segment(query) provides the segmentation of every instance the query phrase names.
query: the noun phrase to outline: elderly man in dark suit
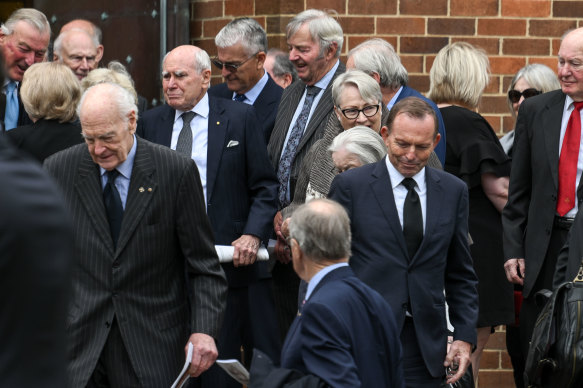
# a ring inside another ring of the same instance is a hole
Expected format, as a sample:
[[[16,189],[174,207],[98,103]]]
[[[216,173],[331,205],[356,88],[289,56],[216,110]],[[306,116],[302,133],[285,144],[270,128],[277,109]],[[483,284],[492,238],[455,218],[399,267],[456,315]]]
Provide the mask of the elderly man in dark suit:
[[[458,366],[457,372],[447,377],[449,383],[461,378],[468,366],[472,343],[476,344],[476,326],[478,310],[476,285],[477,281],[468,247],[468,193],[466,185],[454,176],[426,166],[430,154],[440,139],[435,113],[428,103],[416,97],[409,97],[395,104],[389,114],[388,125],[381,130],[388,152],[387,159],[345,172],[335,177],[328,197],[337,201],[345,207],[350,217],[353,240],[350,264],[356,275],[385,298],[394,311],[404,351],[404,374],[408,387],[439,387],[445,373],[444,366]],[[449,306],[449,318],[455,330],[451,347],[447,352],[446,300]]]
[[[132,95],[118,85],[101,84],[86,90],[79,105],[79,115],[85,143],[55,154],[45,161],[45,166],[61,187],[75,226],[76,263],[73,274],[72,300],[67,321],[69,340],[69,382],[72,387],[97,386],[152,387],[169,386],[180,371],[185,357],[185,345],[191,343],[194,349],[189,374],[197,376],[213,364],[218,354],[214,340],[218,335],[225,307],[226,282],[212,243],[212,232],[204,210],[203,194],[195,163],[163,147],[135,137],[137,108]]]
[[[539,290],[551,288],[558,253],[566,241],[570,227],[583,199],[579,190],[582,171],[581,148],[581,110],[583,99],[583,68],[579,65],[583,58],[583,29],[579,28],[570,32],[564,36],[559,49],[558,73],[561,89],[528,99],[521,105],[517,121],[512,168],[510,179],[508,202],[502,214],[506,276],[510,282],[524,285],[523,293],[524,297],[520,317],[520,333],[523,355],[527,353],[535,322],[542,306],[537,306],[534,296]]]
[[[267,46],[267,37],[265,31],[253,18],[238,18],[228,23],[215,37],[215,44],[217,48],[217,57],[211,61],[220,70],[225,82],[209,88],[209,95],[239,101],[254,106],[259,123],[262,127],[265,144],[267,144],[274,126],[277,111],[283,89],[278,85],[274,81],[265,70],[263,66],[266,58]]]
[[[325,126],[333,109],[331,90],[333,79],[345,71],[345,66],[339,60],[343,42],[343,31],[337,21],[325,12],[319,10],[309,9],[292,18],[286,28],[289,57],[297,71],[299,79],[284,90],[279,106],[274,129],[268,145],[268,151],[279,181],[278,197],[280,210],[291,203],[302,160],[315,142],[323,136]],[[289,252],[286,248],[285,240],[280,232],[282,220],[280,211],[274,219],[274,227],[279,241],[275,248],[278,259],[273,270],[275,293],[282,333],[284,337],[295,315],[297,308],[297,296],[299,279],[291,266]]]
[[[256,262],[256,256],[261,242],[266,242],[271,234],[271,223],[276,210],[277,181],[268,159],[266,147],[252,106],[211,96],[206,93],[210,80],[210,59],[205,51],[195,46],[179,46],[166,55],[163,65],[163,88],[167,104],[144,113],[140,131],[144,138],[175,149],[196,161],[203,183],[206,201],[206,207],[217,245],[234,245],[233,263],[223,263],[229,284],[229,288],[225,321],[219,339],[218,347],[221,358],[240,358],[241,345],[248,353],[247,361],[251,359],[250,351],[255,347],[278,359],[281,344],[278,334],[277,321],[271,290],[271,280],[265,262]],[[225,387],[234,381],[217,367],[209,374],[221,377],[225,381],[216,381],[205,373],[204,380],[212,380],[208,385]],[[185,119],[191,113],[197,115],[185,126]],[[191,137],[184,141],[184,135]]]
[[[42,12],[32,8],[22,8],[15,11],[0,28],[0,51],[3,55],[5,72],[9,81],[4,85],[3,92],[0,96],[0,119],[4,124],[4,130],[10,130],[18,126],[32,123],[22,105],[19,95],[19,85],[25,72],[32,64],[45,61],[51,33],[50,26],[46,17]]]

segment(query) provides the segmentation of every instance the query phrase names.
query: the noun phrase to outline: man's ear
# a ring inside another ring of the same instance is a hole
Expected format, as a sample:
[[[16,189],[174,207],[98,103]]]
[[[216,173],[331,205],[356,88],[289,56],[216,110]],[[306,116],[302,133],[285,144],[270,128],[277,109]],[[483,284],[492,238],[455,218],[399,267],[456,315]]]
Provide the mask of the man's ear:
[[[338,51],[338,46],[337,42],[331,42],[330,46],[329,46],[327,51],[325,55],[326,60],[329,61],[333,59],[336,55],[337,49]]]
[[[101,60],[103,56],[104,52],[104,46],[100,44],[100,45],[97,46],[97,52],[95,60],[98,64]]]
[[[283,80],[284,87],[283,85],[284,90],[288,86],[293,82],[293,78],[291,74],[289,73],[287,73],[283,75],[284,81]]]
[[[265,52],[261,51],[260,52],[256,54],[256,56],[258,63],[258,69],[259,69],[263,68],[266,57],[266,56]]]
[[[435,137],[433,145],[433,148],[435,148],[438,144],[441,138],[441,137],[440,133],[437,133],[437,135]]]

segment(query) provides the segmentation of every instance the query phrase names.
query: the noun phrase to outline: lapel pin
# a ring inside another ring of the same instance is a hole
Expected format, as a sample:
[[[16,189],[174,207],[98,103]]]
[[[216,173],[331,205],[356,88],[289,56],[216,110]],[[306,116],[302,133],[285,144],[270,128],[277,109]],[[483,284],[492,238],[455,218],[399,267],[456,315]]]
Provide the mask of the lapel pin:
[[[140,193],[143,193],[145,191],[144,187],[141,187],[138,189]]]
[[[218,125],[220,125],[220,122],[218,121],[215,123]]]
[[[148,189],[148,192],[152,192],[153,190],[150,186]]]

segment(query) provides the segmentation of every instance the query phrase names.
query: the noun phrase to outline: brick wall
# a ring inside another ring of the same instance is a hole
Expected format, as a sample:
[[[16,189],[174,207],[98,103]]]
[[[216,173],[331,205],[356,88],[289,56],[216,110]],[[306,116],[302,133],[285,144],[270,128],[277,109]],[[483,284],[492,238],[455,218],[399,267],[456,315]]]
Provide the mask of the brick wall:
[[[382,37],[394,45],[410,75],[410,85],[424,93],[429,89],[429,70],[437,52],[446,44],[457,41],[466,41],[484,49],[489,55],[492,73],[492,81],[486,90],[479,108],[480,113],[487,118],[499,136],[512,129],[514,123],[508,111],[505,95],[511,78],[518,69],[530,63],[543,63],[556,70],[556,58],[562,33],[568,29],[583,26],[578,20],[583,17],[583,1],[543,0],[191,0],[191,42],[207,50],[211,56],[215,55],[214,36],[228,21],[240,16],[252,16],[267,30],[270,47],[286,48],[284,27],[293,15],[307,8],[331,9],[336,11],[345,34],[345,43],[342,50],[343,58],[352,47],[371,37]],[[484,354],[480,372],[481,388],[493,387],[500,388],[513,386],[510,361],[504,347],[504,332],[501,326],[491,338]],[[213,82],[221,82],[219,72],[213,69],[215,76]]]

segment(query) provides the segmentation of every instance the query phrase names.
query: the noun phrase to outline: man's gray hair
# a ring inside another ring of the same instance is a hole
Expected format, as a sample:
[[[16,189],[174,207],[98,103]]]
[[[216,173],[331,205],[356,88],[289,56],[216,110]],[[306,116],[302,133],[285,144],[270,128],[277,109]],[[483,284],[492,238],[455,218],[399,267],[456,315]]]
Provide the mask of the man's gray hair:
[[[295,16],[287,25],[286,30],[288,39],[293,35],[306,23],[308,24],[310,35],[313,41],[318,43],[320,48],[320,57],[322,57],[333,43],[337,42],[337,49],[335,57],[339,57],[342,50],[343,42],[343,32],[339,23],[327,13],[323,11],[314,9],[308,9]]]
[[[196,51],[193,59],[194,59],[193,65],[196,72],[200,74],[205,70],[211,70],[211,63],[210,58],[208,54],[205,50],[201,49]],[[170,52],[168,52],[164,57],[162,62],[164,63],[166,59]]]
[[[378,83],[371,77],[362,71],[356,70],[351,70],[337,76],[332,85],[332,96],[334,105],[339,106],[341,97],[344,93],[345,86],[353,86],[357,88],[363,100],[371,104],[382,104],[382,93]]]
[[[220,48],[225,48],[241,43],[245,50],[247,55],[253,55],[261,51],[266,52],[268,45],[266,32],[257,21],[251,18],[239,18],[230,22],[222,28],[215,38],[215,45]]]
[[[297,241],[302,252],[312,260],[316,262],[320,262],[326,260],[336,260],[348,258],[350,254],[351,241],[350,220],[344,208],[336,202],[325,199],[315,199],[302,205],[294,212],[289,225],[290,237]]]
[[[332,142],[327,151],[334,152],[344,149],[348,152],[353,154],[358,157],[362,165],[373,163],[377,162],[386,156],[387,152],[386,146],[381,136],[369,127],[363,126],[356,126],[337,135]]]
[[[289,59],[289,55],[280,50],[276,49],[271,49],[268,51],[268,55],[272,55],[274,60],[273,65],[272,72],[275,77],[282,77],[289,73],[292,77],[292,83],[298,79],[297,71],[294,65]]]
[[[84,92],[77,107],[77,116],[81,119],[81,109],[88,94],[95,88],[108,88],[109,95],[109,99],[115,103],[117,107],[118,116],[123,122],[127,123],[129,120],[129,114],[134,111],[137,118],[138,110],[134,97],[131,93],[119,85],[111,83],[100,83],[89,88]]]
[[[33,8],[20,8],[12,13],[8,19],[0,27],[4,35],[11,35],[14,31],[14,25],[20,21],[24,21],[33,27],[42,34],[48,33],[50,36],[51,30],[48,20],[45,15],[41,12]]]
[[[58,35],[54,42],[53,49],[54,53],[55,53],[59,56],[59,60],[62,62],[63,58],[62,57],[62,43],[64,39],[67,35],[81,33],[85,34],[90,38],[95,50],[96,50],[100,43],[96,36],[87,32],[88,31],[76,28],[74,29],[66,30]]]
[[[380,86],[385,87],[396,88],[407,85],[408,81],[408,72],[402,64],[399,57],[391,44],[380,38],[375,38],[363,42],[355,47],[349,52],[348,57],[352,58],[356,69],[360,70],[370,75],[377,73],[380,77]]]

